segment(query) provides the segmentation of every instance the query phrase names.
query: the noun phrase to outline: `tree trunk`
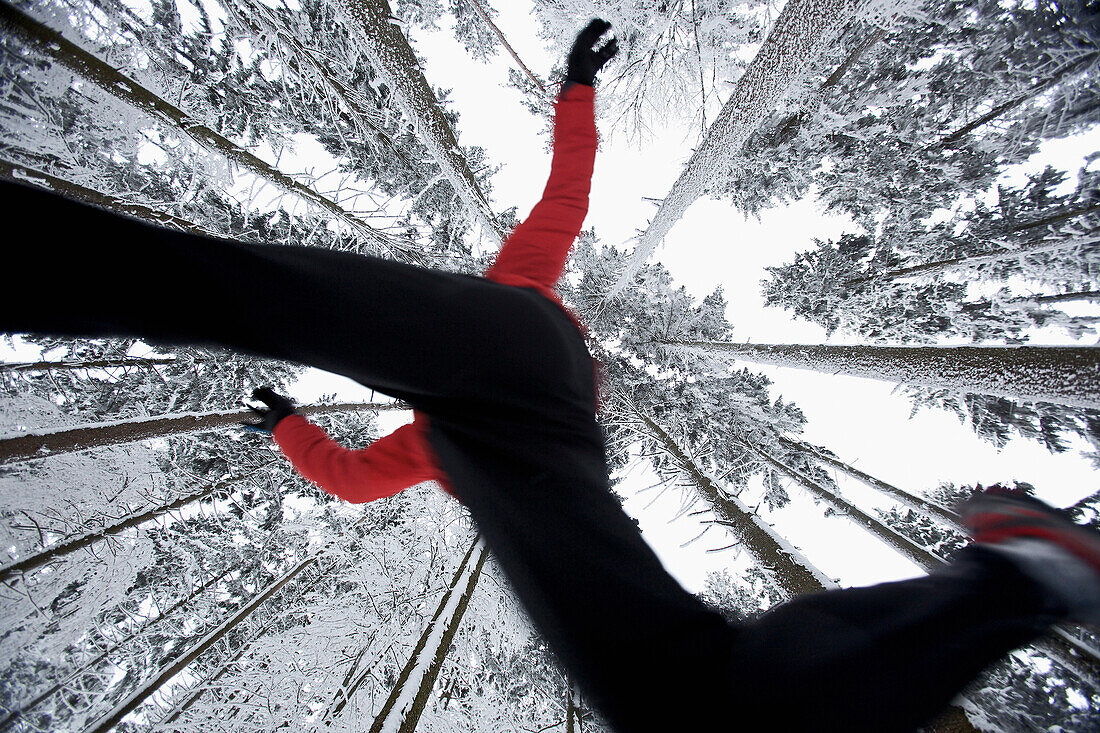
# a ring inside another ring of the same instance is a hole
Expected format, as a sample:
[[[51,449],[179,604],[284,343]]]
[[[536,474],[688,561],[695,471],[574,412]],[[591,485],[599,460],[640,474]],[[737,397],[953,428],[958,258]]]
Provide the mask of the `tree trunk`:
[[[575,702],[574,691],[571,684],[566,684],[566,733],[575,733],[574,724],[575,717],[579,717]]]
[[[848,502],[841,497],[817,483],[803,473],[789,466],[748,442],[733,438],[733,440],[758,455],[782,473],[793,479],[817,497],[823,500],[836,511],[868,530],[877,538],[919,566],[926,572],[930,572],[944,565],[947,562]]]
[[[72,428],[36,431],[0,440],[0,465],[130,442],[232,426],[255,416],[249,410],[198,413],[179,413],[154,417],[82,425]],[[322,414],[358,410],[377,411],[410,409],[404,403],[343,403],[303,406],[296,409],[302,415]]]
[[[721,355],[751,362],[894,382],[967,393],[992,395],[1015,401],[1040,401],[1100,410],[1100,347],[1024,346],[893,346],[793,345],[716,342],[658,342],[704,355]]]
[[[460,564],[430,623],[426,627],[411,655],[370,729],[370,733],[380,733],[384,728],[391,730],[395,728],[402,733],[412,733],[424,710],[435,682],[480,576],[488,551],[481,539],[477,537]],[[410,698],[408,694],[410,684],[418,685],[415,694]],[[471,567],[470,558],[478,547],[476,560]]]
[[[834,457],[821,453],[806,443],[781,437],[780,442],[792,448],[809,453],[816,459],[845,473],[884,495],[908,507],[942,523],[954,531],[966,535],[966,531],[959,522],[959,516],[954,512],[924,498],[914,495],[866,473]]]
[[[417,257],[415,247],[404,246],[393,236],[376,231],[337,204],[282,172],[208,127],[198,124],[184,111],[150,91],[35,19],[6,3],[0,3],[0,28],[111,95],[154,117],[206,149],[222,156],[252,174],[323,209],[349,226],[374,247],[377,253],[400,252],[407,257]]]
[[[789,0],[757,54],[736,84],[731,95],[658,209],[645,231],[638,239],[636,248],[623,271],[606,296],[609,300],[626,286],[692,203],[706,194],[708,184],[717,170],[735,157],[764,117],[786,97],[820,54],[829,47],[837,31],[854,18],[862,4],[861,0]]]
[[[1093,245],[1100,241],[1100,237],[1089,237],[1081,240],[1070,239],[1044,243],[1019,249],[1007,249],[987,254],[941,260],[852,279],[844,283],[845,288],[849,289],[868,282],[902,279],[907,277],[936,275],[955,270],[980,266],[1037,254],[1043,254],[1071,248]],[[1028,227],[1051,222],[1043,221],[1029,224],[1010,231],[1020,231]],[[1093,209],[1076,213],[1087,213]]]
[[[1050,295],[1028,296],[1023,296],[1012,298],[1009,302],[1013,303],[1020,302],[1029,302],[1039,304],[1067,302],[1087,301],[1094,302],[1100,301],[1100,291],[1094,290],[1081,291]]]
[[[201,654],[212,646],[282,588],[307,568],[317,563],[329,546],[325,546],[301,561],[283,575],[263,592],[255,597],[186,652],[160,671],[154,678],[129,695],[110,712],[101,718],[87,730],[87,733],[105,733],[116,725],[127,715],[152,696],[169,680],[187,667]]]
[[[390,83],[395,104],[417,128],[417,135],[439,165],[442,172],[469,209],[481,222],[484,229],[499,242],[503,239],[490,205],[461,151],[458,141],[421,69],[415,53],[398,26],[393,21],[393,16],[387,0],[337,0],[337,4],[352,21],[351,30],[357,30],[364,51],[379,74]]]
[[[550,96],[539,79],[522,60],[501,31],[482,6],[479,0],[467,0],[481,20],[488,26],[523,72],[534,84],[541,94],[546,102]]]
[[[632,405],[626,407],[641,420],[650,435],[685,474],[698,493],[705,499],[716,515],[718,523],[729,528],[757,564],[768,569],[775,582],[777,589],[788,598],[833,587],[836,585],[788,543],[781,539],[770,526],[754,515],[736,498],[725,494],[676,443],[660,425]]]
[[[118,535],[124,531],[160,517],[167,513],[212,496],[228,482],[219,481],[203,489],[147,511],[132,515],[112,525],[60,542],[24,559],[0,567],[0,582],[5,582],[16,573],[23,575],[46,564],[50,563],[105,539]]]
[[[17,720],[79,676],[92,669],[114,651],[141,633],[146,632],[209,588],[220,582],[224,577],[237,568],[232,566],[227,568],[219,575],[206,581],[188,595],[181,599],[151,621],[132,631],[115,644],[69,674],[46,690],[8,713],[0,722],[0,729],[7,730],[7,725]]]
[[[881,29],[876,29],[856,45],[845,59],[819,88],[815,96],[819,98],[825,91],[837,85],[850,68],[872,47],[887,34]],[[795,136],[808,116],[804,105],[803,109],[790,114],[775,126],[768,136],[767,148],[774,148],[787,143]]]
[[[216,232],[182,218],[133,201],[126,201],[93,190],[21,164],[0,160],[0,176],[19,182],[33,184],[75,200],[79,200],[126,215],[135,217],[159,225],[202,236],[219,236]]]
[[[178,360],[174,357],[160,357],[152,358],[124,357],[122,358],[91,360],[42,361],[30,363],[0,363],[0,372],[55,371],[69,371],[89,369],[127,368],[153,368],[157,366],[170,365]]]

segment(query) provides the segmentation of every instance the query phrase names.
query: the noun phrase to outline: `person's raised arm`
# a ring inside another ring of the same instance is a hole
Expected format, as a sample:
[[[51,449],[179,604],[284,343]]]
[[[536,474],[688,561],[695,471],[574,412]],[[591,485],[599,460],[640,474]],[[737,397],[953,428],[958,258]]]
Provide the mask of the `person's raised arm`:
[[[617,43],[614,38],[598,49],[594,46],[611,25],[605,21],[593,20],[578,36],[569,56],[566,80],[555,107],[553,156],[550,175],[541,199],[524,222],[509,236],[495,262],[486,274],[489,279],[511,285],[551,289],[559,279],[573,242],[581,230],[588,208],[588,200],[597,144],[597,136],[594,118],[594,81],[596,73],[617,51]]]
[[[259,423],[250,423],[249,427],[271,433],[274,440],[298,472],[327,492],[351,503],[363,503],[393,495],[409,487],[428,480],[441,480],[442,476],[427,450],[421,425],[417,422],[403,426],[392,433],[373,442],[365,449],[351,450],[338,444],[321,428],[295,413],[291,401],[266,388],[255,391],[253,396],[267,405],[267,410],[254,409],[260,416]]]

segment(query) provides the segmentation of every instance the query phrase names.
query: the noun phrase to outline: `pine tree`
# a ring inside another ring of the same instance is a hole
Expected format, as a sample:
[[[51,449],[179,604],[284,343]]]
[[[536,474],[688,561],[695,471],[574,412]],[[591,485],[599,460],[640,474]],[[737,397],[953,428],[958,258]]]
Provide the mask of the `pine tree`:
[[[718,111],[725,85],[734,82],[745,70],[741,52],[759,43],[770,26],[775,4],[765,1],[737,4],[722,0],[696,0],[690,3],[659,0],[617,0],[613,3],[590,0],[539,1],[533,6],[546,40],[558,46],[561,57],[569,50],[565,43],[575,35],[581,18],[600,17],[610,21],[621,48],[619,57],[600,77],[600,99],[613,128],[623,128],[629,136],[643,135],[655,124],[671,118],[696,123],[706,130],[707,114]]]
[[[698,353],[801,369],[810,369],[934,388],[974,392],[1017,400],[1042,400],[1070,406],[1097,409],[1098,397],[1092,386],[1099,383],[1095,378],[1097,352],[1095,347],[910,347],[754,344],[723,342],[666,342],[666,346]]]
[[[858,12],[861,4],[842,0],[808,1],[795,0],[786,4],[756,56],[739,79],[721,111],[657,210],[644,233],[639,236],[635,251],[609,292],[611,297],[622,290],[691,204],[713,187],[715,169],[728,164],[772,109],[797,91],[808,66],[823,53],[833,38]]]

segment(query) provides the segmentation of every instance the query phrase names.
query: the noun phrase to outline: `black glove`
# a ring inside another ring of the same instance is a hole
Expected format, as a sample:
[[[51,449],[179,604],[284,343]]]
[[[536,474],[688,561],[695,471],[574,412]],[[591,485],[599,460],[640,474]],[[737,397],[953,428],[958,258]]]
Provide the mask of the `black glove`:
[[[618,51],[617,39],[613,38],[597,50],[593,48],[599,39],[611,26],[609,22],[599,19],[594,19],[579,33],[567,59],[566,81],[592,86],[596,75],[608,60],[612,58]]]
[[[276,393],[269,387],[263,387],[253,390],[252,398],[265,404],[268,409],[262,409],[251,405],[247,405],[260,419],[256,422],[241,422],[246,429],[271,434],[280,420],[295,413],[293,402],[287,398]]]

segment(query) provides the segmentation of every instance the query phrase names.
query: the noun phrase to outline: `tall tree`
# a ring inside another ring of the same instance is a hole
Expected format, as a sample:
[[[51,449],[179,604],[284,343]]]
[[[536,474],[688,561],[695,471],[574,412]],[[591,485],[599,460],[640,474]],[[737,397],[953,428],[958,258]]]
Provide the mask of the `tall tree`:
[[[461,154],[456,136],[441,111],[440,106],[421,72],[415,54],[401,30],[391,22],[393,15],[387,0],[341,0],[341,5],[373,66],[389,81],[395,104],[417,125],[420,138],[438,162],[447,179],[479,219],[487,233],[499,241],[502,235],[488,201]]]
[[[838,32],[858,13],[861,3],[851,0],[791,0],[785,6],[754,59],[739,79],[721,111],[657,210],[643,234],[637,240],[635,251],[609,292],[609,298],[625,287],[691,204],[706,193],[715,168],[734,157],[771,109],[794,92],[811,62],[827,47]]]
[[[853,466],[840,460],[829,451],[815,447],[801,441],[794,441],[785,437],[780,439],[781,443],[795,447],[808,453],[818,460],[849,475],[883,495],[927,516],[960,533],[964,532],[957,513],[927,498],[913,494],[868,474]]]
[[[235,426],[251,417],[248,409],[200,414],[189,413],[110,423],[105,425],[86,425],[60,430],[35,432],[0,440],[0,465],[54,455],[146,439],[193,432],[228,426]],[[297,409],[301,414],[309,415],[356,410],[380,411],[409,409],[403,403],[335,403],[302,406]]]
[[[371,726],[372,733],[397,725],[397,730],[408,733],[414,730],[424,710],[442,665],[480,577],[487,555],[487,547],[478,538],[471,546],[456,572],[434,615],[426,628],[391,692]],[[338,707],[333,714],[340,712]]]
[[[1095,347],[942,347],[924,346],[920,347],[763,344],[720,342],[686,342],[664,342],[667,346],[716,357],[720,356],[779,366],[828,372],[928,387],[977,392],[1017,400],[1039,400],[1092,409],[1100,408],[1100,351]]]
[[[676,442],[661,425],[647,415],[625,395],[618,395],[616,401],[623,411],[621,420],[635,420],[665,459],[657,464],[672,476],[678,476],[705,500],[717,517],[717,523],[727,528],[759,565],[769,568],[769,575],[774,585],[786,598],[834,586],[833,581],[811,565],[808,560],[737,499],[720,488]]]

